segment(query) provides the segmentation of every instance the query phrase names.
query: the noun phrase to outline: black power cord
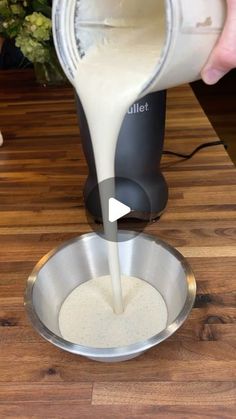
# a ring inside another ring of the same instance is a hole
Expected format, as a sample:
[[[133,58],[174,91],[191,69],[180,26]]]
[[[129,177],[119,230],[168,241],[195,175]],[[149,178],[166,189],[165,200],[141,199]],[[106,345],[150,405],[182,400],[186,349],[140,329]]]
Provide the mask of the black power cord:
[[[207,142],[200,145],[189,154],[185,154],[173,152],[174,151],[164,150],[163,153],[165,155],[169,155],[179,157],[186,160],[191,159],[196,153],[205,148],[211,147],[214,146],[223,145],[227,150],[227,145],[223,142],[225,141],[216,141],[214,142]]]

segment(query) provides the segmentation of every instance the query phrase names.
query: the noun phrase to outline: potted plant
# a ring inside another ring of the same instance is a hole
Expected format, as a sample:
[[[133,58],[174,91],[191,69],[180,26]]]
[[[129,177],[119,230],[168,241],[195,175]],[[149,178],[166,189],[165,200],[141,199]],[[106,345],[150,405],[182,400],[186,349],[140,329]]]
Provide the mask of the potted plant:
[[[43,84],[58,83],[64,83],[66,79],[59,62],[57,58],[53,42],[51,16],[52,0],[0,0],[0,36],[6,39],[11,39],[15,41],[15,45],[19,48],[24,57],[33,64],[35,71],[37,80]]]

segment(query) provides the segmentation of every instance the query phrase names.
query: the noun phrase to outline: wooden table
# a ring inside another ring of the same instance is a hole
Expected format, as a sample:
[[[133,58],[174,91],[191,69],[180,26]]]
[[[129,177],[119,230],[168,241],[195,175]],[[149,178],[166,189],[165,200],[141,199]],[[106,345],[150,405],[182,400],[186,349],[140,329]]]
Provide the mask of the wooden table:
[[[160,221],[147,227],[147,232],[158,236],[174,246],[187,257],[195,272],[198,286],[198,294],[195,306],[188,320],[173,337],[134,360],[118,364],[100,364],[63,352],[43,340],[30,326],[23,307],[23,294],[27,278],[37,260],[56,245],[79,234],[89,231],[82,199],[82,190],[87,171],[80,143],[72,90],[68,88],[43,88],[36,85],[32,73],[28,71],[16,73],[4,73],[0,75],[1,102],[0,107],[0,127],[4,136],[4,144],[0,151],[0,418],[141,418],[232,418],[235,413],[235,294],[236,272],[236,170],[222,146],[205,149],[187,162],[170,156],[163,159],[163,170],[170,187],[169,206]],[[169,91],[167,124],[165,148],[181,152],[189,152],[202,142],[216,140],[216,135],[188,86],[183,86]]]

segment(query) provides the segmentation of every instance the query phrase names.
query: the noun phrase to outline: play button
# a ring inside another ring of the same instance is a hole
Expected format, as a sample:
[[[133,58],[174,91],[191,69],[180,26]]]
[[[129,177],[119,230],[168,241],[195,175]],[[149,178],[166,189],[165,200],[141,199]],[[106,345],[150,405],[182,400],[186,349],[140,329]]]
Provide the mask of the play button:
[[[109,201],[109,220],[110,222],[114,222],[120,219],[125,216],[131,212],[131,208],[114,198],[110,198]]]
[[[117,227],[120,231],[131,230],[138,235],[144,230],[151,219],[151,201],[143,186],[133,180],[119,177],[107,179],[98,184],[95,179],[89,177],[84,192],[85,206],[87,210],[87,220],[91,228],[99,235],[109,241],[125,241],[130,239],[129,235],[125,234],[117,236]],[[102,192],[104,198],[103,207],[101,204],[99,192]],[[101,223],[105,219],[105,226]],[[103,230],[106,229],[106,234]],[[115,183],[115,192],[114,190]]]

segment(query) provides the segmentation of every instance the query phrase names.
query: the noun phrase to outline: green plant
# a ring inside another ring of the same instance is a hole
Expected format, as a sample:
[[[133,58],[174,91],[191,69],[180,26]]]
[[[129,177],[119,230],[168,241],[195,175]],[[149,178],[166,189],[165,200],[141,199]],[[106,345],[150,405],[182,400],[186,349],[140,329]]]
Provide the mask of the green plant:
[[[44,63],[50,61],[50,53],[53,46],[51,16],[51,1],[47,0],[0,0],[0,34],[4,37],[15,38],[15,44],[19,47],[26,58],[33,63]]]
[[[44,63],[50,61],[50,52],[53,47],[51,16],[51,1],[47,0],[0,0],[0,34],[4,37],[15,38],[16,45],[20,48],[24,56],[33,63]]]
[[[19,47],[22,53],[28,60],[34,64],[35,68],[40,68],[41,76],[44,72],[45,78],[45,83],[54,77],[54,81],[65,81],[65,77],[63,72],[57,59],[54,47],[52,33],[52,24],[51,20],[52,4],[52,0],[0,0],[0,35],[1,37],[14,39],[17,47]]]

